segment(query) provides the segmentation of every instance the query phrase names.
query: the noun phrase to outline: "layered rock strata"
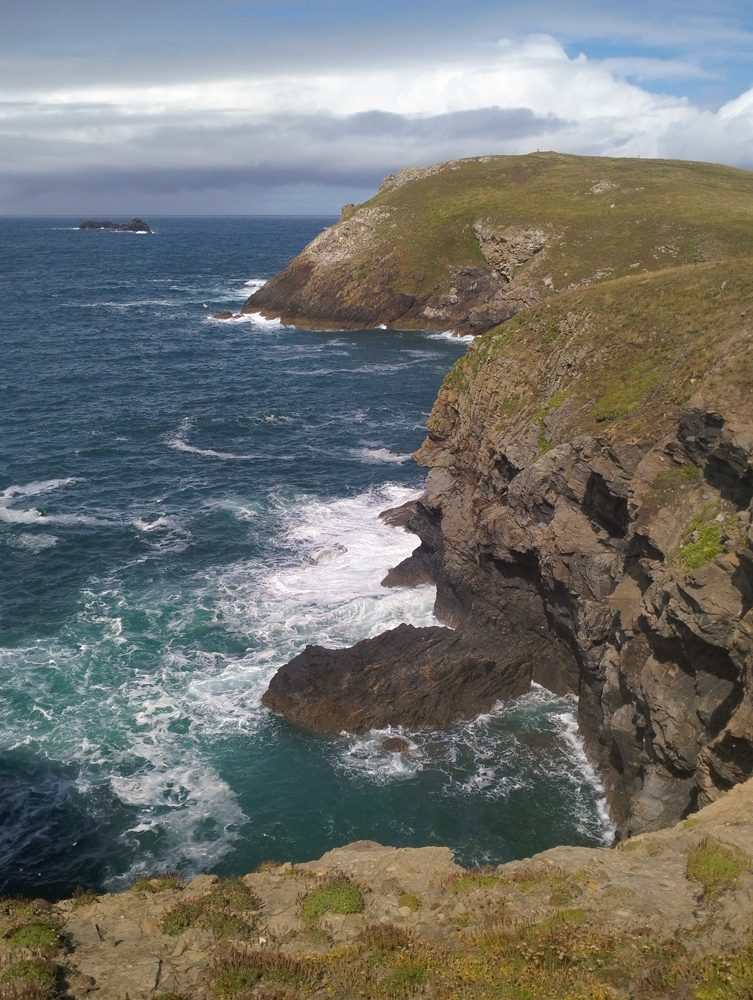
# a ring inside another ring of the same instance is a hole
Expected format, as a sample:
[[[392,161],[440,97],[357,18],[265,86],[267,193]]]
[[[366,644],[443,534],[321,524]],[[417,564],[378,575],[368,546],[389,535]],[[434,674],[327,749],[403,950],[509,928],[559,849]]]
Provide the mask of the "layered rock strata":
[[[436,615],[454,630],[452,645],[477,663],[480,649],[494,650],[481,697],[476,698],[477,674],[448,664],[429,702],[421,694],[425,636],[403,633],[399,668],[389,663],[384,703],[380,683],[382,636],[351,652],[306,653],[288,673],[288,704],[299,698],[294,713],[280,700],[274,706],[310,726],[313,718],[300,703],[311,698],[314,675],[331,707],[324,728],[350,728],[356,677],[370,677],[358,693],[358,725],[445,722],[473,703],[478,711],[533,679],[552,689],[578,695],[580,728],[605,777],[609,804],[621,837],[661,828],[709,802],[753,773],[753,335],[747,321],[753,290],[747,264],[729,262],[610,282],[539,306],[476,340],[446,379],[428,423],[429,435],[416,458],[430,468],[425,494],[407,517],[422,544],[385,582],[400,585],[433,579],[437,584]],[[420,710],[401,702],[402,683],[409,703],[415,693]]]

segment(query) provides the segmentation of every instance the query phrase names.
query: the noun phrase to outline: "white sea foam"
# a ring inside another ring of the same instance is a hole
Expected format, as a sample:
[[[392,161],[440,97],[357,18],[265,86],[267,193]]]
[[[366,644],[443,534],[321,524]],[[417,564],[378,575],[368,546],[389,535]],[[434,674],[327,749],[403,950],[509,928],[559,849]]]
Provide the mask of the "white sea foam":
[[[418,491],[392,484],[350,497],[327,501],[309,496],[270,494],[264,504],[253,504],[241,497],[219,502],[240,519],[271,518],[278,526],[261,556],[197,575],[183,588],[155,577],[150,589],[127,593],[117,575],[92,580],[77,615],[70,645],[61,640],[42,641],[26,649],[0,650],[0,678],[13,690],[13,699],[0,699],[2,747],[25,746],[79,769],[81,788],[106,782],[119,800],[135,813],[123,840],[140,860],[117,885],[149,869],[181,866],[192,872],[210,869],[231,849],[246,818],[234,790],[212,762],[213,749],[242,734],[250,747],[277,737],[260,699],[275,671],[311,641],[338,648],[406,622],[419,626],[437,624],[433,614],[434,587],[384,589],[379,583],[388,569],[409,555],[418,542],[411,533],[387,526],[376,517],[380,511],[418,497]],[[445,795],[461,803],[468,795],[502,803],[516,788],[536,786],[537,776],[554,774],[572,787],[572,810],[583,833],[608,840],[606,813],[593,817],[593,800],[603,795],[578,738],[573,705],[538,688],[514,704],[500,705],[478,719],[442,730],[389,730],[333,739],[323,751],[331,767],[349,781],[378,785],[417,780],[427,768],[439,769]],[[543,710],[553,729],[557,752],[534,754],[510,735],[508,722]],[[240,653],[196,649],[196,628],[209,624],[237,637]],[[182,530],[179,519],[165,513],[153,519],[143,514],[133,526],[156,544]],[[380,747],[385,737],[397,735],[408,740],[411,755],[387,754]],[[74,699],[60,699],[60,676],[76,691]],[[8,707],[20,700],[30,706],[22,715]]]
[[[22,533],[8,539],[7,544],[11,547],[17,549],[24,549],[36,554],[56,545],[58,540],[56,536],[50,534],[44,533],[33,534],[29,533]]]
[[[254,460],[263,457],[256,454],[239,454],[217,451],[213,449],[204,449],[190,445],[178,437],[170,439],[166,442],[169,447],[175,450],[219,459],[224,461],[231,460]]]
[[[81,514],[68,514],[44,515],[36,508],[17,509],[13,505],[25,498],[38,496],[68,485],[77,482],[76,478],[70,478],[33,481],[24,485],[13,485],[0,492],[0,522],[19,525],[64,524],[87,524],[91,525],[111,523],[105,520]]]
[[[449,340],[453,342],[458,342],[469,343],[476,339],[474,335],[461,335],[457,334],[452,331],[443,331],[439,332],[427,333],[425,335],[428,339],[437,340]]]
[[[331,762],[336,769],[344,772],[356,780],[365,780],[378,785],[389,784],[396,780],[412,779],[429,762],[429,757],[409,732],[400,727],[388,727],[381,730],[373,730],[363,736],[355,736],[346,733],[342,734],[343,745],[337,749]],[[405,739],[410,751],[406,754],[385,751],[381,746],[386,739],[395,737]]]
[[[350,454],[359,461],[365,464],[403,464],[412,458],[412,453],[399,454],[392,452],[386,448],[373,448],[364,447],[357,449],[350,449]]]
[[[36,496],[79,481],[78,479],[71,477],[39,481],[33,481],[24,485],[13,485],[0,492],[0,504],[20,496]]]

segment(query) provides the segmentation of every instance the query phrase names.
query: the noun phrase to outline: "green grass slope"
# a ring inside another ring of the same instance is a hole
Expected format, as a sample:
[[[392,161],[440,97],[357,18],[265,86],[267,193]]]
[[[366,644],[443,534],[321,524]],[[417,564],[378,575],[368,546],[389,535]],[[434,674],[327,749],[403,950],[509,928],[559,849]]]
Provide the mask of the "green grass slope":
[[[358,207],[346,206],[342,220],[319,236],[287,268],[250,299],[244,310],[265,312],[302,325],[440,327],[479,333],[549,295],[611,279],[686,265],[753,256],[753,172],[696,162],[570,156],[551,152],[517,156],[496,156],[454,161],[423,169],[409,168],[386,180],[374,198]],[[484,252],[477,232],[479,225],[507,240],[532,232],[539,233],[544,247],[515,266],[513,275],[503,275]]]

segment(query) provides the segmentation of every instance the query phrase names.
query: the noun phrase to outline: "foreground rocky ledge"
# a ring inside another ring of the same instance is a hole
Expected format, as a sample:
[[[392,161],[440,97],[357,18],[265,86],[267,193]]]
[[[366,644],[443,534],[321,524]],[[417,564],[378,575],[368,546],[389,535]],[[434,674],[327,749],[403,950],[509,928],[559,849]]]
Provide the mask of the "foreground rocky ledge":
[[[364,840],[329,852],[317,861],[293,866],[268,864],[239,881],[201,875],[182,889],[173,877],[143,881],[122,894],[86,895],[54,905],[5,902],[0,911],[6,935],[0,942],[0,995],[4,997],[52,997],[50,982],[33,981],[30,970],[50,969],[64,994],[80,999],[94,993],[101,1000],[245,997],[437,997],[621,998],[656,997],[743,1000],[753,992],[753,784],[751,780],[671,829],[635,838],[616,850],[562,847],[494,868],[467,871],[456,865],[448,848],[395,849]],[[60,930],[42,943],[44,925]],[[36,992],[24,992],[23,972]],[[327,900],[347,912],[327,910]]]

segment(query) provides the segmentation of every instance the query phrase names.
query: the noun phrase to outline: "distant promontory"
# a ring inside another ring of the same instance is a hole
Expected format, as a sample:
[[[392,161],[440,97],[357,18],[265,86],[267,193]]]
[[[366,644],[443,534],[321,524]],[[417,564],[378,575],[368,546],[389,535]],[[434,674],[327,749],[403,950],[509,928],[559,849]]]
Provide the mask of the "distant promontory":
[[[148,224],[138,217],[134,217],[127,223],[117,223],[109,220],[101,221],[96,221],[89,219],[82,222],[78,228],[87,230],[94,229],[106,229],[126,232],[145,233],[153,233]]]

